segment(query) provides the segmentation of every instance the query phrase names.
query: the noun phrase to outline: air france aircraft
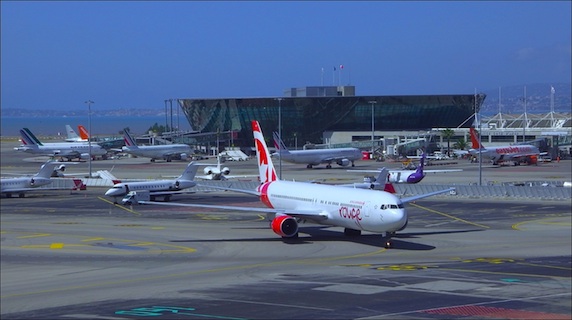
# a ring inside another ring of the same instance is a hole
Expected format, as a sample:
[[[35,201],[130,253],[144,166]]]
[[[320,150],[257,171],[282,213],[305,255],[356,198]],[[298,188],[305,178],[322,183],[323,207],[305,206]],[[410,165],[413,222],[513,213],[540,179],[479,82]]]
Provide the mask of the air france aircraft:
[[[536,146],[527,144],[518,144],[503,146],[485,148],[479,140],[475,129],[471,126],[470,130],[470,134],[472,145],[472,149],[469,150],[469,153],[474,156],[478,156],[480,152],[482,158],[491,160],[491,161],[495,166],[503,162],[512,161],[516,165],[520,165],[521,161],[527,164],[537,164],[538,156],[546,154],[547,153],[541,153]]]
[[[419,165],[415,170],[388,170],[389,174],[388,179],[387,177],[389,183],[405,183],[414,184],[420,182],[425,177],[427,173],[438,173],[459,172],[463,169],[454,169],[432,170],[424,170],[424,164],[426,157],[425,152],[421,157]],[[379,170],[347,170],[350,172],[364,172],[379,173],[378,178],[371,177],[367,177],[364,179],[364,183],[356,183],[350,186],[365,188],[378,189],[383,189],[385,185],[384,177],[387,175],[383,173],[384,168],[380,168]]]
[[[89,142],[69,142],[47,143],[43,143],[27,128],[22,128],[20,132],[23,145],[14,148],[15,150],[40,155],[45,155],[53,157],[57,157],[66,158],[71,161],[71,160],[76,158],[81,159],[89,159]],[[91,155],[94,159],[97,156],[102,156],[106,155],[107,151],[99,145],[92,143],[91,146]]]
[[[52,183],[50,178],[56,167],[59,163],[58,162],[48,161],[42,165],[38,173],[32,176],[25,177],[1,179],[1,193],[6,195],[7,198],[11,198],[12,194],[17,194],[20,198],[24,197],[26,192],[37,191],[37,188]],[[60,190],[65,188],[50,188],[50,190]]]
[[[314,149],[289,151],[276,132],[273,134],[275,146],[278,151],[271,155],[288,162],[298,164],[307,164],[307,168],[311,168],[315,165],[326,163],[326,168],[330,169],[332,162],[336,163],[341,166],[350,166],[354,167],[354,161],[362,158],[362,154],[360,150],[356,148],[344,148],[322,149]]]
[[[191,147],[186,144],[152,145],[154,146],[138,146],[133,138],[129,133],[127,129],[124,129],[124,136],[125,146],[121,149],[125,152],[136,156],[150,158],[150,162],[155,162],[156,159],[163,159],[170,163],[173,159],[184,160],[188,159],[188,155],[192,153]]]
[[[366,231],[384,234],[385,246],[391,247],[390,237],[407,226],[408,216],[403,204],[408,202],[453,190],[453,188],[401,199],[394,194],[384,191],[377,191],[310,183],[279,180],[258,122],[253,120],[252,125],[259,170],[259,178],[261,183],[256,191],[232,190],[260,196],[260,201],[269,208],[242,207],[194,204],[163,203],[148,201],[139,201],[140,204],[155,204],[177,206],[202,207],[266,213],[271,221],[270,226],[275,233],[284,238],[298,238],[298,223],[303,220],[325,225],[344,228],[344,234],[350,236],[360,235],[362,231]]]
[[[105,196],[113,197],[117,204],[117,197],[122,197],[126,195],[131,191],[150,191],[151,200],[158,196],[163,196],[165,201],[169,201],[172,195],[178,193],[183,193],[182,190],[196,186],[194,179],[198,168],[198,165],[192,162],[187,165],[187,166],[183,173],[175,179],[169,180],[159,180],[118,183],[114,184],[114,186],[105,192]]]

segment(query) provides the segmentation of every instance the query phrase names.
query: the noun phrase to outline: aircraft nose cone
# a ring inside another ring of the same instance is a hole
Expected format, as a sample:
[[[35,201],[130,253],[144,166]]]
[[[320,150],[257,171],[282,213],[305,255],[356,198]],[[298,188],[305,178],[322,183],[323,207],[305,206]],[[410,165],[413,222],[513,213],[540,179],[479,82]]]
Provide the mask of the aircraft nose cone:
[[[117,196],[119,191],[119,190],[114,189],[110,189],[105,192],[105,196]]]
[[[393,209],[392,211],[391,209],[391,214],[386,217],[384,217],[385,222],[389,224],[389,228],[393,231],[401,229],[407,222],[408,218],[407,217],[407,213],[405,209]]]

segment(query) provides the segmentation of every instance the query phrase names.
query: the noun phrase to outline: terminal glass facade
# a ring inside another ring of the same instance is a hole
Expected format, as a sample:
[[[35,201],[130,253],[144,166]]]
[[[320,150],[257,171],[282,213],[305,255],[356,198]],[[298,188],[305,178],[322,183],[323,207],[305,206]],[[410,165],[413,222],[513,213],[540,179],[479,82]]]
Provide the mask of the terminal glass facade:
[[[279,117],[282,125],[282,136],[288,146],[294,138],[302,142],[322,143],[323,131],[372,131],[372,108],[375,131],[418,130],[425,130],[438,127],[443,128],[469,127],[473,121],[468,121],[477,110],[478,113],[486,95],[472,95],[388,96],[353,96],[317,97],[248,98],[212,99],[179,99],[178,101],[192,129],[202,133],[236,131],[234,144],[238,146],[252,146],[251,120],[259,120],[267,140],[273,131],[278,131]]]

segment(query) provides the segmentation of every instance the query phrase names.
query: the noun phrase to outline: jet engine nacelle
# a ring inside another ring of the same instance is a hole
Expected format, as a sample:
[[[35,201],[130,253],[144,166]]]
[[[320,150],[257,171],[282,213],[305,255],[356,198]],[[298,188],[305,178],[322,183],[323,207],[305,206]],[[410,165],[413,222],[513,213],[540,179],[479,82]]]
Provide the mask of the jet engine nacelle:
[[[187,160],[189,158],[188,155],[189,154],[183,153],[180,154],[180,159],[183,160]]]
[[[351,161],[347,159],[342,159],[337,161],[337,164],[341,166],[349,166],[351,163]]]
[[[228,167],[224,167],[221,171],[222,174],[227,175],[230,173],[230,169]]]
[[[193,181],[185,180],[176,180],[172,189],[182,189],[194,187],[197,184]]]
[[[203,170],[204,174],[207,175],[213,174],[213,168],[211,167],[205,167]]]
[[[287,215],[283,215],[277,217],[272,220],[271,225],[272,231],[281,236],[286,238],[295,237],[298,232],[298,225],[297,221],[292,217]]]
[[[87,160],[91,157],[90,156],[89,153],[83,153],[80,155],[80,159]]]

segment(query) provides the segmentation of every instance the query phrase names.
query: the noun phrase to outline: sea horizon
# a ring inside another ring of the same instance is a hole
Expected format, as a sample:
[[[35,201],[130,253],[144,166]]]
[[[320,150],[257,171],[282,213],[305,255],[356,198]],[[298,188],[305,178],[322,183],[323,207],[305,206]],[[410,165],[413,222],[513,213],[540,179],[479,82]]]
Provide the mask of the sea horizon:
[[[16,116],[1,116],[0,136],[5,137],[19,137],[19,130],[23,128],[28,128],[37,136],[61,137],[65,138],[66,134],[65,125],[69,125],[78,133],[77,125],[82,125],[89,130],[89,119],[85,116],[61,116],[57,117],[49,116],[44,117]],[[145,134],[155,123],[165,126],[167,117],[158,115],[156,116],[91,116],[91,134],[93,137],[102,136],[120,136],[119,132],[127,127],[135,134]],[[184,116],[178,117],[174,116],[172,121],[174,129],[178,127],[182,130],[191,130],[190,124]],[[171,119],[167,118],[167,125],[171,127]]]

